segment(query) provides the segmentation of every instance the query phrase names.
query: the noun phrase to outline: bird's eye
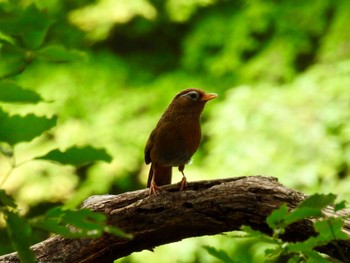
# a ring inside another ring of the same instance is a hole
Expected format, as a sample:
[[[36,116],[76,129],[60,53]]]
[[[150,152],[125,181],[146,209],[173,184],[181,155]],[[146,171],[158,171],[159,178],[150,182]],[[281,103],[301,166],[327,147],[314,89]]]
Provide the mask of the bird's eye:
[[[187,93],[186,92],[185,96],[194,101],[197,101],[198,100],[200,95],[199,94],[199,93],[195,91],[191,91]]]

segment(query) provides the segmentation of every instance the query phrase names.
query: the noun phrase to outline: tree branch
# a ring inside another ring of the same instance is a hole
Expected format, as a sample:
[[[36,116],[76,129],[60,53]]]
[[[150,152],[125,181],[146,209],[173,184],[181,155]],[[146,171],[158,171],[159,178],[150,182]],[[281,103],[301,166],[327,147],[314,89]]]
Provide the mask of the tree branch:
[[[107,234],[97,239],[69,239],[58,236],[54,236],[32,247],[39,262],[111,262],[115,259],[126,256],[134,252],[146,249],[151,250],[157,246],[181,240],[190,237],[217,234],[228,231],[239,230],[243,224],[266,233],[271,233],[265,222],[266,217],[275,209],[285,202],[291,210],[306,198],[305,194],[281,185],[274,177],[251,176],[218,180],[193,182],[188,184],[186,191],[179,192],[176,184],[162,187],[163,191],[157,196],[149,196],[147,189],[121,194],[116,196],[112,195],[92,196],[84,202],[83,207],[107,214],[109,225],[116,226],[133,235],[133,239],[126,239]],[[303,240],[315,234],[311,220],[304,220],[290,226],[282,238],[287,241],[298,241]],[[340,260],[345,261],[350,258],[350,240],[329,244],[318,250]],[[15,252],[0,257],[0,262],[19,262]],[[349,214],[349,211],[340,211],[335,215],[330,207],[323,212],[328,216],[337,216]],[[350,221],[347,219],[344,230],[350,237]]]

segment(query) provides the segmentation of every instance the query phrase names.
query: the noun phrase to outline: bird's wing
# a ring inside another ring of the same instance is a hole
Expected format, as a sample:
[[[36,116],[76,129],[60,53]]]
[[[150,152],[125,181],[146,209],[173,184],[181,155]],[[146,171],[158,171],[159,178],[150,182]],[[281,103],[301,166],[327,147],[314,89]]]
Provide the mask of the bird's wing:
[[[150,155],[150,151],[154,144],[155,139],[156,135],[156,129],[154,129],[150,135],[150,136],[146,144],[144,152],[144,159],[146,164],[148,164],[152,161]]]

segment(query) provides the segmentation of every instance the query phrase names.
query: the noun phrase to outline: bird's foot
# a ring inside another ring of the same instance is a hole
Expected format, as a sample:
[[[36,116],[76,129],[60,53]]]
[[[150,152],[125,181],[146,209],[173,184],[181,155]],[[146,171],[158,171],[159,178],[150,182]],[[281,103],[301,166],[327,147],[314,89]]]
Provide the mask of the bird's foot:
[[[180,191],[182,191],[186,189],[187,185],[187,180],[185,176],[184,175],[182,179],[178,184],[180,187]]]
[[[161,189],[161,188],[155,184],[155,183],[152,179],[151,184],[149,190],[149,196],[153,196],[152,195],[156,196],[158,195],[157,191],[159,191],[160,193]]]

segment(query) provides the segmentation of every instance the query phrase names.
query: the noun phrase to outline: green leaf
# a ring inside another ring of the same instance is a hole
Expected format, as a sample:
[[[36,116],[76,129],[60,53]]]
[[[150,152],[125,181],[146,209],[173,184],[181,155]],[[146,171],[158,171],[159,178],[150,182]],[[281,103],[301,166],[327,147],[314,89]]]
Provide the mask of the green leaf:
[[[326,194],[328,195],[322,194],[315,194],[310,196],[301,203],[298,207],[299,208],[308,207],[318,209],[322,209],[329,205],[333,204],[336,198],[336,195],[332,194]]]
[[[305,251],[304,254],[308,257],[308,261],[306,261],[311,263],[313,262],[316,263],[329,263],[330,261],[321,256],[318,252],[311,250],[307,251]],[[297,261],[297,262],[301,262],[299,261],[301,260]]]
[[[317,238],[315,237],[311,237],[306,240],[307,241],[302,242],[288,243],[287,247],[286,245],[286,250],[290,253],[303,253],[311,250],[319,244],[319,242]]]
[[[273,211],[271,215],[267,218],[267,222],[270,228],[275,230],[278,228],[283,229],[287,226],[291,224],[300,220],[305,219],[312,217],[322,217],[322,209],[334,203],[336,196],[333,194],[324,195],[322,194],[314,194],[303,201],[297,208],[290,212],[288,212],[288,207],[284,204],[278,209]]]
[[[25,9],[19,21],[19,25],[22,30],[22,37],[24,42],[27,47],[31,49],[35,49],[39,48],[42,44],[53,21],[47,16],[47,14],[42,11],[38,10],[36,6],[32,4]]]
[[[7,207],[16,208],[17,206],[14,199],[10,196],[6,194],[5,190],[1,189],[0,190],[0,207]]]
[[[228,263],[232,263],[239,262],[230,258],[227,253],[223,250],[217,250],[216,248],[209,246],[203,246],[203,247],[209,254],[213,256],[217,259],[221,260],[223,262]]]
[[[14,45],[16,44],[16,40],[9,35],[6,34],[0,31],[0,40],[4,41],[10,44]]]
[[[79,210],[61,210],[64,211],[62,218],[63,222],[67,224],[72,225],[78,228],[83,229],[86,231],[102,230],[101,225],[101,223],[104,223],[106,219],[105,215],[101,213],[95,213],[88,209],[83,209]]]
[[[30,141],[41,134],[55,126],[57,122],[57,118],[58,117],[54,116],[50,118],[45,117],[41,117],[31,114],[24,116],[15,115],[11,116],[9,115],[0,108],[0,141],[9,143],[11,145],[21,142],[26,141]]]
[[[348,240],[349,238],[342,230],[344,224],[344,220],[340,218],[327,218],[327,219],[315,222],[314,225],[315,229],[319,234],[315,237],[311,237],[303,242],[290,243],[286,248],[289,252],[294,252],[298,253],[301,252],[306,253],[310,251],[316,247],[325,245],[332,241],[337,240]]]
[[[126,234],[121,230],[117,228],[110,226],[106,225],[106,216],[101,213],[94,212],[88,209],[74,210],[64,209],[57,207],[48,211],[43,219],[35,223],[35,227],[70,238],[81,238],[86,237],[93,238],[100,237],[103,233],[107,232],[121,237],[130,238],[131,236]]]
[[[33,226],[33,228],[41,229],[51,233],[59,234],[59,235],[70,238],[76,238],[85,237],[85,235],[82,235],[76,232],[76,233],[71,231],[71,229],[66,225],[61,224],[56,220],[49,218],[45,218],[45,220],[41,220],[32,224]]]
[[[333,204],[336,198],[337,197],[333,194],[326,194],[328,195],[320,194],[315,194],[310,196],[301,203],[296,209],[289,213],[285,219],[286,226],[287,225],[296,222],[300,220],[305,219],[312,217],[318,217],[323,216],[322,212],[322,208],[323,209],[328,206]]]
[[[282,247],[283,246],[277,246],[274,248],[268,248],[264,250],[265,257],[266,261],[264,262],[278,262],[278,258],[282,255],[284,251]],[[290,263],[290,261],[287,262]]]
[[[346,207],[347,202],[344,200],[340,202],[335,204],[334,208],[334,212],[336,212],[340,210],[345,209]]]
[[[43,229],[49,232],[61,235],[70,238],[96,237],[100,237],[103,233],[103,223],[105,218],[99,214],[90,211],[76,210],[65,210],[61,208],[57,207],[48,211],[46,215],[43,219],[38,221],[33,224],[36,228]]]
[[[255,230],[254,230],[249,226],[242,226],[240,229],[240,230],[245,232],[247,234],[242,236],[233,235],[234,238],[254,238],[266,243],[278,245],[278,240],[274,239],[270,236],[262,232]]]
[[[128,239],[132,239],[133,237],[133,235],[132,234],[128,234],[123,231],[120,229],[116,227],[110,226],[105,226],[104,229],[105,232],[108,233],[112,234],[119,237],[123,237]]]
[[[35,91],[24,89],[21,87],[13,83],[9,82],[5,82],[1,81],[0,84],[0,101],[9,102],[31,103],[37,103],[41,101],[42,101],[42,97],[37,93]]]
[[[305,219],[312,217],[321,217],[322,215],[322,211],[318,208],[310,208],[306,207],[300,208],[299,207],[297,208],[286,216],[285,221],[285,226],[289,225],[300,220]]]
[[[285,228],[285,218],[287,217],[288,213],[288,208],[285,203],[281,207],[275,210],[267,217],[266,221],[269,227],[274,230],[281,227]]]
[[[2,52],[0,52],[0,78],[2,78],[10,75],[17,74],[24,70],[26,66],[26,59],[25,55],[15,50],[7,50],[6,50],[5,46],[1,47]]]
[[[86,57],[85,53],[75,50],[68,50],[63,46],[56,45],[52,45],[52,46],[45,47],[41,49],[37,52],[38,57],[42,59],[47,60],[54,62],[68,62],[85,60],[87,58]]]
[[[30,225],[25,220],[15,213],[7,210],[3,210],[7,224],[7,228],[8,234],[14,247],[18,254],[22,262],[27,263],[32,263],[36,262],[34,254],[30,249],[31,232],[32,232]]]
[[[36,223],[36,227],[41,228],[54,233],[59,234],[63,236],[72,238],[85,237],[97,237],[101,236],[103,232],[103,227],[100,225],[105,221],[105,217],[103,214],[95,213],[87,209],[77,210],[66,210],[59,207],[55,207],[47,212],[45,218],[42,222]]]
[[[319,233],[321,238],[325,241],[340,240],[348,240],[349,238],[342,230],[342,229],[344,225],[344,220],[340,218],[327,218],[327,220],[318,221],[314,223],[315,230]]]
[[[102,161],[111,162],[112,158],[104,149],[97,149],[90,146],[86,146],[81,148],[74,146],[63,152],[59,150],[55,149],[44,155],[34,159],[40,159],[47,160],[70,165],[79,166],[96,161]]]

